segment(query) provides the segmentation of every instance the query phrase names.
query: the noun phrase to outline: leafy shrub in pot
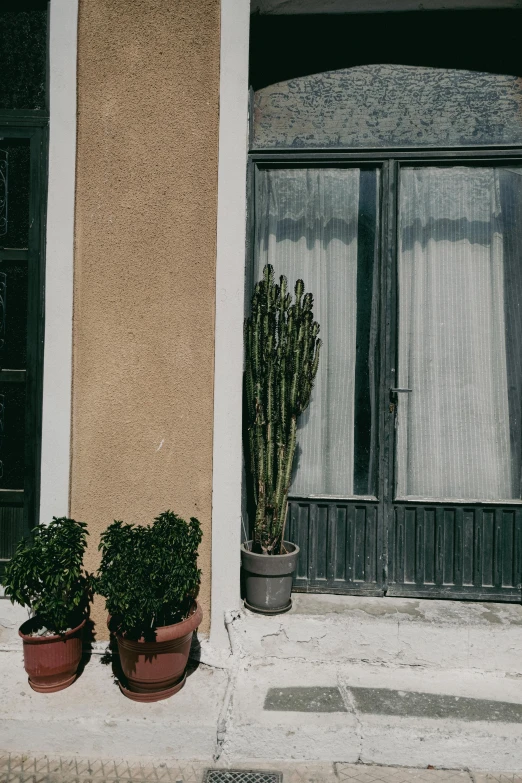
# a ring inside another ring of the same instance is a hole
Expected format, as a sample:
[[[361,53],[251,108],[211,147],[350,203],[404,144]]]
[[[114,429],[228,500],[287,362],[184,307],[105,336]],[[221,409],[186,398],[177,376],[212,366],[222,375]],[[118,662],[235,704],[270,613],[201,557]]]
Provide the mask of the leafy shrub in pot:
[[[295,301],[289,292],[287,279],[282,275],[275,284],[273,267],[267,264],[263,271],[263,279],[256,284],[251,304],[251,313],[245,322],[244,418],[247,432],[246,457],[251,495],[255,508],[254,539],[242,545],[241,552],[246,591],[246,605],[254,610],[272,614],[289,609],[291,605],[292,574],[297,564],[298,546],[284,540],[289,491],[296,448],[298,418],[308,406],[319,363],[321,341],[318,337],[320,328],[313,315],[313,295],[305,292],[303,280],[297,280],[294,290]]]
[[[13,557],[7,566],[1,581],[11,602],[27,607],[32,615],[18,630],[23,642],[25,667],[29,677],[29,683],[34,690],[47,693],[62,690],[75,680],[82,653],[82,635],[87,616],[92,584],[91,577],[83,570],[83,558],[87,543],[86,524],[65,517],[55,518],[47,525],[42,524],[33,529],[31,538],[20,542]]]
[[[171,511],[165,511],[149,526],[126,524],[117,520],[105,530],[101,537],[100,547],[102,558],[96,581],[96,592],[105,597],[109,618],[109,626],[116,636],[125,683],[120,682],[120,688],[125,695],[137,701],[155,701],[166,698],[181,689],[185,682],[185,673],[193,632],[201,623],[202,611],[196,599],[200,584],[201,572],[197,565],[198,548],[202,537],[200,522],[192,517],[188,523]]]

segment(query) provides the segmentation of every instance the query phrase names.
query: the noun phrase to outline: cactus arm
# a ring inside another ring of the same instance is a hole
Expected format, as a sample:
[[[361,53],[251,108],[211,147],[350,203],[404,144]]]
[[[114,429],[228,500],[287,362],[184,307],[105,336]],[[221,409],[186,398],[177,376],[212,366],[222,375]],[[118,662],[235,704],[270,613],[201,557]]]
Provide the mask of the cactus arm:
[[[277,480],[275,495],[275,505],[277,509],[277,515],[279,519],[283,504],[284,494],[285,469],[287,454],[287,445],[282,442],[278,449]]]
[[[286,357],[283,355],[280,362],[280,385],[279,406],[280,426],[278,432],[280,433],[279,437],[282,438],[282,433],[286,432],[287,426],[287,408],[288,404],[287,397],[287,388],[286,365]]]
[[[279,503],[278,508],[278,519],[279,523],[277,532],[278,546],[282,546],[282,541],[283,527],[286,516],[289,489],[291,481],[293,463],[295,454],[297,439],[297,416],[293,415],[291,419],[290,426],[289,439],[284,461],[284,468],[282,478],[282,490],[278,499]]]
[[[287,452],[285,462],[284,487],[284,499],[286,503],[286,497],[287,497],[291,481],[292,470],[296,447],[297,437],[297,416],[294,414],[291,419]]]
[[[245,392],[247,408],[246,414],[248,423],[252,421],[255,415],[254,392],[254,384],[252,360],[252,326],[245,328],[245,341],[246,345],[245,350],[246,357],[245,370]]]
[[[267,472],[266,476],[267,490],[270,497],[273,486],[274,456],[274,417],[275,413],[274,408],[274,386],[275,382],[274,375],[274,363],[270,361],[267,376],[266,428],[267,428],[266,435],[267,441],[266,445],[267,451]],[[271,344],[272,340],[270,337],[268,347],[269,355],[271,355],[272,348]]]
[[[258,501],[258,483],[257,479],[258,471],[258,467],[256,458],[257,454],[256,449],[256,441],[253,427],[248,430],[250,458],[250,465],[253,487],[254,503],[257,509]]]
[[[266,469],[265,448],[263,428],[259,423],[256,428],[256,443],[258,458],[257,483],[257,502],[255,526],[255,538],[262,549],[265,549],[267,536],[268,532],[267,528],[266,509],[266,488],[265,481]]]

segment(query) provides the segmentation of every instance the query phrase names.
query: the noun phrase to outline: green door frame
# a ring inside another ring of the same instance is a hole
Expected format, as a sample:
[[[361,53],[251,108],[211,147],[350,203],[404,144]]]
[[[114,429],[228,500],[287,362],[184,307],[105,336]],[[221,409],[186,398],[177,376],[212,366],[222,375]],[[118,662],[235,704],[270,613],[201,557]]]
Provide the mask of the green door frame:
[[[0,508],[23,509],[23,515],[16,514],[16,522],[11,529],[12,540],[7,542],[10,552],[0,558],[0,574],[9,558],[4,556],[12,553],[18,539],[26,536],[39,520],[40,471],[42,415],[44,327],[45,237],[47,188],[48,130],[48,115],[42,112],[0,111],[0,139],[28,139],[30,146],[29,223],[28,248],[0,248],[0,269],[3,260],[27,261],[28,266],[27,345],[25,416],[24,454],[25,460],[24,487],[19,489],[0,489]],[[0,366],[0,382],[20,383],[21,374]]]
[[[393,379],[397,356],[397,185],[401,163],[424,165],[462,164],[469,165],[522,163],[522,146],[514,148],[395,150],[344,152],[306,151],[257,152],[250,155],[248,216],[250,237],[253,233],[256,171],[258,167],[284,167],[372,165],[382,167],[380,281],[381,310],[380,315],[381,352],[379,392],[380,409],[379,420],[378,494],[376,498],[290,497],[288,538],[298,544],[301,550],[294,586],[296,591],[371,595],[382,595],[519,602],[521,597],[522,581],[522,504],[443,501],[415,502],[394,500],[394,463],[395,411],[390,405],[390,389],[396,385]],[[253,269],[253,243],[250,239],[247,248],[247,304]],[[504,531],[510,529],[511,549]]]

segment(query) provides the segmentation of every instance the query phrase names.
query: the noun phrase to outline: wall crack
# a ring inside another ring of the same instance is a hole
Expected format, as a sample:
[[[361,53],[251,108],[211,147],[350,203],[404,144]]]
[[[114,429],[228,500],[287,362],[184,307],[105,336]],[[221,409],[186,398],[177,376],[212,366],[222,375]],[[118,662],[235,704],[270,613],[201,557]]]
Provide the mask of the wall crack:
[[[213,757],[216,762],[222,754],[227,732],[229,719],[232,711],[233,701],[233,696],[242,660],[244,657],[244,652],[232,624],[239,619],[241,615],[239,611],[229,611],[225,613],[224,620],[228,635],[233,661],[228,677],[228,681],[221,709],[218,718],[216,730],[216,744]]]
[[[348,713],[352,714],[355,719],[355,730],[359,746],[358,755],[356,763],[362,763],[363,747],[363,742],[364,738],[363,733],[362,724],[356,708],[355,700],[351,691],[345,683],[338,670],[337,669],[336,674],[338,687],[345,706]]]

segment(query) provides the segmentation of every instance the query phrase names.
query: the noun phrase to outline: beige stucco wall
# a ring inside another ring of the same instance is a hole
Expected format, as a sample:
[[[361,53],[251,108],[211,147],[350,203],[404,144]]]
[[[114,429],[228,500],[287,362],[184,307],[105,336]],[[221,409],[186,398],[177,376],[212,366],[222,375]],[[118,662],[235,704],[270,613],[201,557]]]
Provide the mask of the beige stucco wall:
[[[77,187],[76,203],[71,515],[88,523],[90,534],[87,568],[94,569],[98,562],[97,544],[100,532],[115,518],[145,523],[167,507],[184,516],[197,515],[205,530],[199,558],[203,573],[201,596],[205,617],[201,631],[208,629],[210,602],[210,553],[213,379],[219,53],[219,0],[81,0],[79,18]],[[98,600],[93,611],[99,639],[106,635],[104,605]]]

